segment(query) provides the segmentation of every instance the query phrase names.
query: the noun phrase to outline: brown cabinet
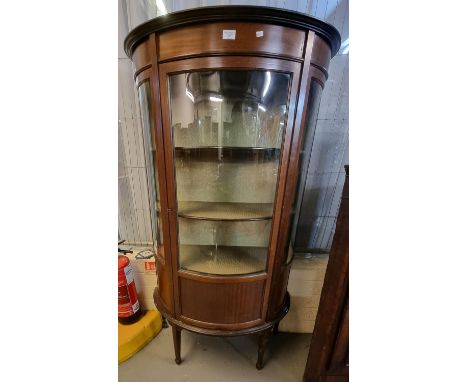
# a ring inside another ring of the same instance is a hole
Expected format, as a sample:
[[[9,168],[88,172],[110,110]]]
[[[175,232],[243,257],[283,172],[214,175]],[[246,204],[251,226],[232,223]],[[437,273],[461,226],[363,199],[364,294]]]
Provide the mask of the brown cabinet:
[[[347,382],[349,378],[349,245],[349,167],[345,166],[346,176],[336,228],[329,259],[313,334],[304,376],[304,382]]]
[[[302,14],[270,8],[233,6],[199,8],[159,17],[137,27],[126,37],[125,48],[135,65],[135,79],[139,94],[143,125],[152,226],[158,262],[158,285],[154,293],[155,304],[173,327],[176,362],[180,362],[180,330],[185,329],[209,335],[229,336],[260,333],[258,368],[263,367],[263,352],[270,332],[288,311],[289,299],[286,289],[292,256],[290,239],[291,221],[294,212],[297,180],[301,164],[303,143],[314,130],[317,106],[326,79],[329,61],[339,48],[340,36],[332,26]]]

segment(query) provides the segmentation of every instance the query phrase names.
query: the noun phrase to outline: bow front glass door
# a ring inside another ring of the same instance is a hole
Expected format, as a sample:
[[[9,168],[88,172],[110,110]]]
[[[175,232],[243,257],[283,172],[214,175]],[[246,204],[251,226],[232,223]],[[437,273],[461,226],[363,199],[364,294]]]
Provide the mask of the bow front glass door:
[[[207,70],[169,74],[169,98],[177,204],[179,268],[205,274],[222,275],[237,275],[266,271],[266,265],[283,138],[286,124],[291,74],[264,70]]]

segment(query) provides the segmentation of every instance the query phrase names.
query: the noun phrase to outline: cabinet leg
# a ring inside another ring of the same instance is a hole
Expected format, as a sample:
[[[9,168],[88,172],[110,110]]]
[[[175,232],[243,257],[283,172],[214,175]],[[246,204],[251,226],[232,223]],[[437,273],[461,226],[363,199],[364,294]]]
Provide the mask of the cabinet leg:
[[[181,345],[181,329],[174,325],[172,325],[172,330],[174,347],[175,357],[175,363],[180,365],[181,361],[180,353]]]
[[[276,335],[278,334],[279,322],[279,320],[274,326],[273,330],[273,334]]]
[[[266,347],[270,333],[270,329],[264,331],[259,335],[258,340],[258,357],[256,365],[256,367],[258,370],[262,369],[264,365],[263,363],[264,355],[266,348]]]

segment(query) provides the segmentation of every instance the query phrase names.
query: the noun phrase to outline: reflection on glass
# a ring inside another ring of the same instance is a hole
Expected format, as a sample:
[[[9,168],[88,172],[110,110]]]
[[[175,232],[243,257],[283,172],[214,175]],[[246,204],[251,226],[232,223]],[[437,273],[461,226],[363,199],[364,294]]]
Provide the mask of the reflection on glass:
[[[148,80],[138,87],[140,105],[142,120],[145,151],[146,168],[148,183],[148,189],[151,221],[154,249],[162,256],[164,256],[163,249],[163,238],[161,230],[160,217],[160,211],[161,211],[159,195],[159,184],[157,175],[156,160],[156,152],[154,132],[154,125],[151,104],[150,86]]]
[[[311,232],[311,219],[301,219],[301,215],[300,207],[303,201],[309,163],[315,132],[322,90],[320,83],[312,78],[311,80],[307,111],[308,111],[302,141],[299,160],[299,174],[295,198],[292,209],[293,213],[293,217],[290,230],[290,245],[299,252],[305,249],[296,243],[304,242],[308,242]],[[306,234],[302,239],[297,232],[302,232]],[[292,257],[288,256],[288,262],[292,261]],[[301,224],[301,220],[307,224]]]
[[[179,263],[181,268],[204,273],[219,274],[240,274],[256,272],[265,270],[281,148],[286,119],[290,77],[288,74],[266,71],[224,70],[184,73],[170,76],[171,122],[175,148],[175,172],[177,187],[179,235]]]

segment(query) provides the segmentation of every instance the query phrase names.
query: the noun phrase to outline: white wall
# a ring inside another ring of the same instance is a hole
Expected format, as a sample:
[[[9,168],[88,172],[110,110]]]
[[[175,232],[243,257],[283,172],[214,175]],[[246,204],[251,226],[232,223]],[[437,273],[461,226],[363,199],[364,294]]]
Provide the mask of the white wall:
[[[138,105],[138,99],[133,79],[133,69],[131,60],[126,56],[123,47],[123,41],[128,32],[128,22],[127,5],[125,0],[119,0],[119,27],[118,88],[118,117],[119,161],[118,165],[119,215],[119,237],[132,243],[147,244],[152,243],[151,224],[149,212],[149,206],[144,151],[140,113]]]

